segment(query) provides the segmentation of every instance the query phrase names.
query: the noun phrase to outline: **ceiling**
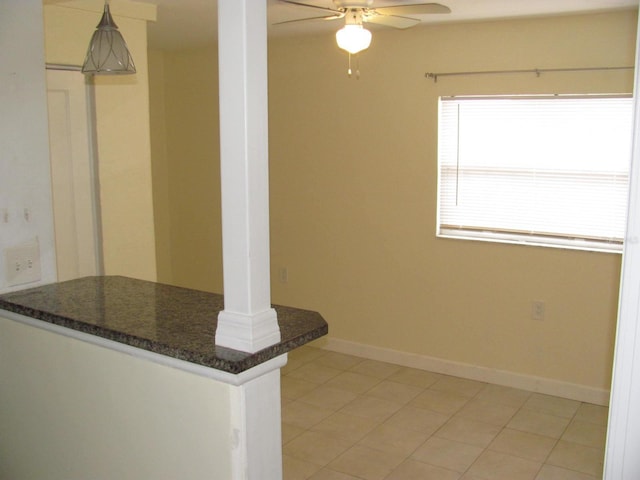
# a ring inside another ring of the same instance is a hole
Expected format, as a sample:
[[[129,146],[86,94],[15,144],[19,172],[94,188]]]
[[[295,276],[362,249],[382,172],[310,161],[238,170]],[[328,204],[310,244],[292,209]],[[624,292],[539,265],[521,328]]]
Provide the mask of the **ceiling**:
[[[521,17],[526,16],[542,16],[603,11],[637,7],[639,0],[439,0],[453,11],[446,15],[439,14],[433,15],[413,16],[421,19],[423,24]],[[149,25],[149,44],[151,48],[174,50],[199,46],[216,41],[217,0],[142,0],[158,6],[158,21]],[[303,22],[281,25],[272,25],[278,22],[321,15],[324,13],[316,9],[289,5],[277,0],[268,0],[268,11],[269,35],[296,35],[336,31],[341,25],[340,20]],[[374,6],[404,5],[409,4],[422,3],[421,0],[374,0]],[[296,0],[302,2],[330,8],[334,7],[333,0]],[[371,25],[371,30],[386,28],[376,25]]]

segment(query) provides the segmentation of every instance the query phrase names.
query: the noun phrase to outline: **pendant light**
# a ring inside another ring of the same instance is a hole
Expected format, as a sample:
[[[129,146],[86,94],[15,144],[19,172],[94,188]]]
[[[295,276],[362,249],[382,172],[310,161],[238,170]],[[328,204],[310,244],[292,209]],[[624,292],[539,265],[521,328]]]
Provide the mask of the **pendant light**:
[[[133,60],[125,42],[116,24],[111,15],[109,7],[109,0],[106,0],[102,17],[94,32],[90,42],[82,69],[82,73],[97,75],[136,74],[136,69]]]

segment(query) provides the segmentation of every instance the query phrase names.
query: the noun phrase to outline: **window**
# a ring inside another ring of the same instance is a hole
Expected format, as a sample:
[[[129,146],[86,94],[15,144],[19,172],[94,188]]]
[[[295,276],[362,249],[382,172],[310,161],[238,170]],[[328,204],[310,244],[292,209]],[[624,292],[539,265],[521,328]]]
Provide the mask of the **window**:
[[[438,236],[555,246],[603,251],[621,251],[626,221],[628,177],[631,155],[633,104],[631,96],[514,96],[508,97],[444,97],[440,99],[438,152],[439,164]]]

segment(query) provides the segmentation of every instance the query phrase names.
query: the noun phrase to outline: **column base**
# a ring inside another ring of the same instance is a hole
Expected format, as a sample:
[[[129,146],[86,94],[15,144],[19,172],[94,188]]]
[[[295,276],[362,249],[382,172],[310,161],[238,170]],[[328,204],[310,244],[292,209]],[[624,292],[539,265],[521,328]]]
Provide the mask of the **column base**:
[[[276,311],[271,308],[267,310],[253,315],[242,314],[233,312],[221,311],[218,316],[218,321],[215,338],[215,345],[245,352],[253,353],[280,342],[281,338]]]

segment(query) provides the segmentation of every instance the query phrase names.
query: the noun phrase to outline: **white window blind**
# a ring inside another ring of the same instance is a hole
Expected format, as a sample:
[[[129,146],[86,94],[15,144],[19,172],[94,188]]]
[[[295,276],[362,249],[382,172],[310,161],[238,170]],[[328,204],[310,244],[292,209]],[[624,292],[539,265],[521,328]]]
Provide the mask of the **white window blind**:
[[[526,97],[442,97],[440,103],[438,153],[439,175],[438,235],[489,240],[550,245],[608,251],[620,251],[625,229],[628,177],[631,154],[632,124],[632,98],[628,96],[532,96]]]

